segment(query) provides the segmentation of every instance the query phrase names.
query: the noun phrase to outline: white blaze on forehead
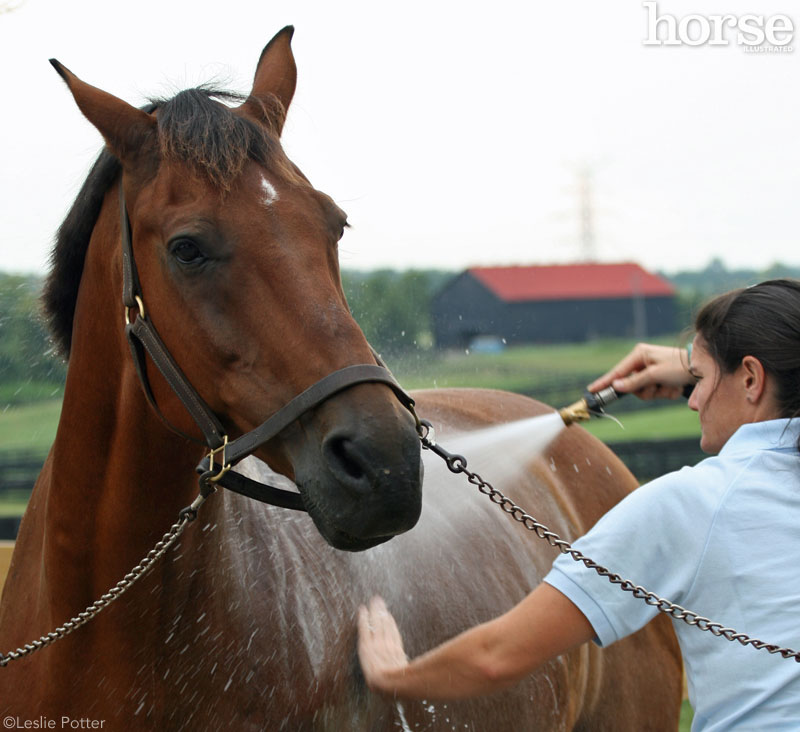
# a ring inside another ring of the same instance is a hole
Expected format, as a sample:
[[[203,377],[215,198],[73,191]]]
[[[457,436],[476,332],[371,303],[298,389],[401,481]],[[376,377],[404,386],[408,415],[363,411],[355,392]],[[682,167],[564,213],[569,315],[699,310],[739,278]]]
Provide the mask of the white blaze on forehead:
[[[263,175],[261,177],[261,183],[262,203],[268,206],[276,202],[279,198],[278,192],[270,181]]]

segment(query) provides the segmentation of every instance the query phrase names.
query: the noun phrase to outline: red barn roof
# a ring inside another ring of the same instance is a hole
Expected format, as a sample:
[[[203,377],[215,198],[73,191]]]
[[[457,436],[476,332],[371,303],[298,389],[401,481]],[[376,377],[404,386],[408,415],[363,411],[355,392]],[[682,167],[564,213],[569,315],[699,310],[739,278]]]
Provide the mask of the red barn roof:
[[[672,285],[658,275],[651,273],[634,263],[604,264],[600,262],[579,264],[535,266],[473,267],[467,271],[499,298],[507,302],[550,300],[574,300],[624,298],[639,296],[669,296],[675,294]]]

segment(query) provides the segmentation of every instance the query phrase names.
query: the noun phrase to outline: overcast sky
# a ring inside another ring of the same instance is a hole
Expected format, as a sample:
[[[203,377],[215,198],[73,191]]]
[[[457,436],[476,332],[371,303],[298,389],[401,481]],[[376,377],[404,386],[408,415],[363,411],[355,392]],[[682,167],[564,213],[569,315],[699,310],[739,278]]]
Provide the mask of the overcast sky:
[[[648,12],[640,0],[576,0],[546,3],[505,0],[477,3],[423,0],[383,3],[372,0],[225,0],[139,0],[135,3],[89,0],[13,0],[18,9],[0,15],[0,62],[3,96],[0,142],[0,271],[44,272],[53,235],[102,143],[98,133],[83,119],[47,58],[55,57],[83,79],[134,103],[213,79],[247,92],[261,48],[284,25],[295,24],[294,50],[299,70],[298,88],[284,135],[284,147],[317,187],[329,193],[348,213],[353,226],[340,245],[344,268],[461,268],[478,264],[519,264],[572,261],[586,255],[580,232],[580,171],[589,170],[594,256],[603,261],[634,260],[665,271],[702,267],[714,256],[733,266],[765,267],[777,260],[800,266],[796,198],[800,176],[799,29],[793,33],[790,53],[746,53],[734,28],[725,28],[728,45],[647,46]],[[664,0],[657,5],[658,16],[733,14],[738,20],[755,7],[750,0]],[[795,0],[760,0],[755,5],[765,18],[784,13],[800,26],[800,10]],[[701,33],[700,20],[689,29]]]

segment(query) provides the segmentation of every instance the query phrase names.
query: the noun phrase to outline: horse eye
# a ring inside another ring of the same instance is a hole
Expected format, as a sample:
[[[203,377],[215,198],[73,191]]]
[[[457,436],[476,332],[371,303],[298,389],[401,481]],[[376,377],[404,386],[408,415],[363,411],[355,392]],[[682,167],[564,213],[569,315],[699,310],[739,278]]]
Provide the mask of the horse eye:
[[[202,263],[206,259],[197,244],[190,239],[184,238],[180,238],[171,243],[170,248],[170,252],[180,264],[186,265]]]

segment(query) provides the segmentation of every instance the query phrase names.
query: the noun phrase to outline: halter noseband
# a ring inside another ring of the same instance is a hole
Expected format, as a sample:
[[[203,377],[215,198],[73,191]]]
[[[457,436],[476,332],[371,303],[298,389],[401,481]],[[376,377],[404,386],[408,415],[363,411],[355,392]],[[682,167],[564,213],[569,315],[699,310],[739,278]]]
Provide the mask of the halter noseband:
[[[250,479],[229,469],[235,464],[274,437],[291,423],[335,394],[357,384],[382,382],[391,388],[403,406],[409,410],[414,418],[419,432],[423,429],[414,409],[414,401],[400,386],[373,350],[377,364],[362,364],[345,367],[329,374],[296,396],[258,427],[230,442],[219,420],[188,380],[161,339],[146,312],[133,252],[130,223],[120,180],[120,211],[123,270],[123,300],[126,324],[125,331],[139,379],[147,399],[165,425],[174,432],[192,441],[199,441],[175,427],[164,416],[157,404],[146,372],[146,355],[150,357],[199,428],[210,451],[197,467],[201,492],[207,495],[219,485],[248,497],[273,505],[298,510],[306,510],[301,495]],[[221,454],[221,464],[214,461],[217,454]]]

